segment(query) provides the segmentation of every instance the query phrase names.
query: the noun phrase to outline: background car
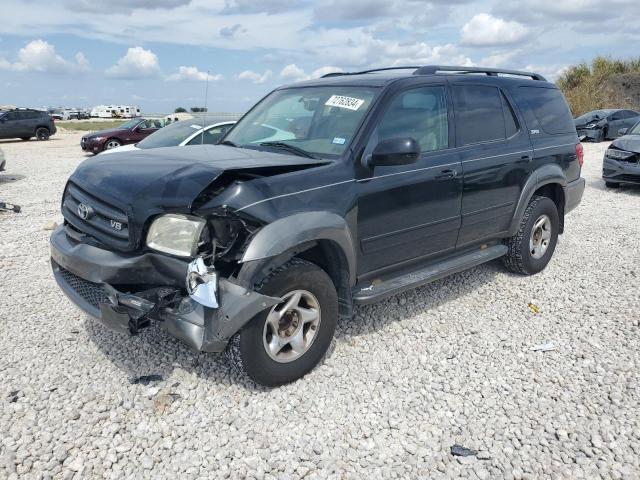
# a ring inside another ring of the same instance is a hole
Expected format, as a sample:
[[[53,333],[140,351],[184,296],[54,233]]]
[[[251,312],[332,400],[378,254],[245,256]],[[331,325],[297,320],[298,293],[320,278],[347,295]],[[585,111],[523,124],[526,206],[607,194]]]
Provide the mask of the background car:
[[[640,113],[632,110],[618,109],[603,109],[586,113],[574,119],[578,135],[581,140],[589,140],[598,142],[610,139],[618,138],[618,131],[623,128],[629,128],[636,124],[640,119]]]
[[[30,109],[15,109],[7,111],[0,111],[0,139],[19,138],[26,141],[35,136],[39,140],[48,140],[57,130],[53,121],[47,112]]]
[[[640,184],[640,121],[630,129],[622,129],[618,132],[622,136],[614,140],[605,153],[603,161],[603,177],[607,187],[612,188],[618,187],[621,183],[628,184]]]
[[[154,133],[164,126],[164,120],[160,119],[150,119],[136,118],[126,122],[115,128],[94,132],[82,137],[81,142],[81,146],[82,150],[96,154],[106,150],[119,147],[123,145],[134,144]]]
[[[147,137],[138,143],[126,145],[116,148],[105,150],[102,154],[134,150],[176,146],[198,145],[202,143],[207,144],[216,144],[236,122],[234,121],[216,121],[215,119],[205,118],[204,123],[204,129],[202,119],[192,119],[176,122],[167,126]]]

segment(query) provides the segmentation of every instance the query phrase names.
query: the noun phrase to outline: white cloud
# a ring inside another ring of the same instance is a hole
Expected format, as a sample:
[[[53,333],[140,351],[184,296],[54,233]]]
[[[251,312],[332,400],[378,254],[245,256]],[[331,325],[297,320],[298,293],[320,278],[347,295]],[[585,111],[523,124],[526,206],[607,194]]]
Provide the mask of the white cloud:
[[[158,75],[160,72],[159,64],[157,55],[152,52],[141,47],[137,46],[128,49],[124,57],[119,59],[116,64],[110,67],[105,71],[106,75],[115,78],[132,79],[153,77]]]
[[[168,81],[207,81],[207,72],[201,71],[196,67],[179,66],[178,71],[170,75],[165,79]],[[208,77],[210,81],[217,81],[222,79],[222,75],[218,74],[213,75],[209,73]]]
[[[280,76],[284,79],[290,81],[299,81],[319,78],[328,73],[337,72],[343,72],[341,68],[333,66],[324,66],[314,70],[311,74],[307,75],[303,69],[294,64],[289,64],[284,67],[280,73]]]
[[[529,29],[520,23],[515,21],[505,21],[504,19],[495,17],[486,13],[481,13],[476,15],[461,28],[461,44],[464,45],[481,47],[484,46],[507,45],[515,44],[524,40],[529,35]]]
[[[303,69],[294,64],[289,64],[284,67],[280,73],[280,75],[283,79],[293,81],[298,81],[304,79],[306,75]]]
[[[75,56],[75,62],[66,60],[56,52],[55,47],[44,40],[38,39],[30,42],[24,47],[19,50],[17,56],[17,62],[12,63],[3,58],[0,58],[0,69],[5,70],[12,70],[20,72],[61,73],[75,73],[89,70],[89,63],[85,56],[79,51]]]
[[[479,63],[482,67],[504,67],[509,65],[515,57],[522,53],[520,49],[514,49],[506,51],[494,53],[483,58]]]
[[[252,81],[255,84],[261,84],[265,83],[269,79],[270,79],[273,73],[271,70],[267,70],[262,74],[255,72],[251,70],[246,70],[237,75],[239,79]]]

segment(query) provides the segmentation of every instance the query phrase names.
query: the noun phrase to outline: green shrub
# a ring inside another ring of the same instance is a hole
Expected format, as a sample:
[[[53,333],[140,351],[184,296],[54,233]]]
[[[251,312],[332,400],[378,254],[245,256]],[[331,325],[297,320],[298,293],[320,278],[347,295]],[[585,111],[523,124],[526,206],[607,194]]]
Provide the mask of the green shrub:
[[[556,83],[562,90],[571,108],[573,115],[577,116],[593,110],[607,108],[630,108],[635,109],[640,108],[632,99],[637,98],[640,92],[631,92],[631,95],[620,86],[616,79],[623,75],[636,74],[640,77],[640,59],[622,60],[599,56],[593,59],[590,66],[585,62],[569,67],[559,78]]]

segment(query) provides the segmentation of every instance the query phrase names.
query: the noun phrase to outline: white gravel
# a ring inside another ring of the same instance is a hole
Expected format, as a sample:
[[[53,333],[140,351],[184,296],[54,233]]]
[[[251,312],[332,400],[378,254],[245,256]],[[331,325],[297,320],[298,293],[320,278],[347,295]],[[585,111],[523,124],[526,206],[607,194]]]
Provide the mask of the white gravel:
[[[640,478],[639,366],[640,350],[640,189],[605,190],[600,174],[604,145],[585,144],[587,189],[581,207],[567,218],[567,229],[547,270],[535,277],[520,277],[506,273],[497,261],[366,308],[357,308],[354,320],[339,325],[335,343],[326,362],[297,383],[273,390],[258,388],[233,374],[221,356],[195,353],[155,327],[129,340],[87,320],[58,290],[50,272],[47,223],[60,222],[59,201],[66,178],[85,157],[79,149],[79,133],[60,133],[47,143],[0,141],[9,170],[0,175],[0,199],[23,205],[22,214],[0,213],[0,478],[166,478],[172,476],[183,478],[456,478]],[[480,452],[476,456],[455,457],[449,452],[454,443]],[[130,383],[136,376],[160,374],[163,380]],[[555,348],[544,353],[532,349],[550,341]],[[529,302],[541,310],[534,314]]]

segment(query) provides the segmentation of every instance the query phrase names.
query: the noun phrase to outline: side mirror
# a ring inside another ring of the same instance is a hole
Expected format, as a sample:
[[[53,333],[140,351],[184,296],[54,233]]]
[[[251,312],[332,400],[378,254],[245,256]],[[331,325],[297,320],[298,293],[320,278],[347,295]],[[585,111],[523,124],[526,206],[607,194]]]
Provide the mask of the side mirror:
[[[628,128],[622,128],[618,130],[618,134],[619,136],[623,136],[627,134],[628,130]]]
[[[414,163],[419,159],[421,152],[419,142],[410,137],[399,138],[393,138],[380,141],[373,151],[371,158],[368,162],[370,166],[395,166],[406,165]]]

